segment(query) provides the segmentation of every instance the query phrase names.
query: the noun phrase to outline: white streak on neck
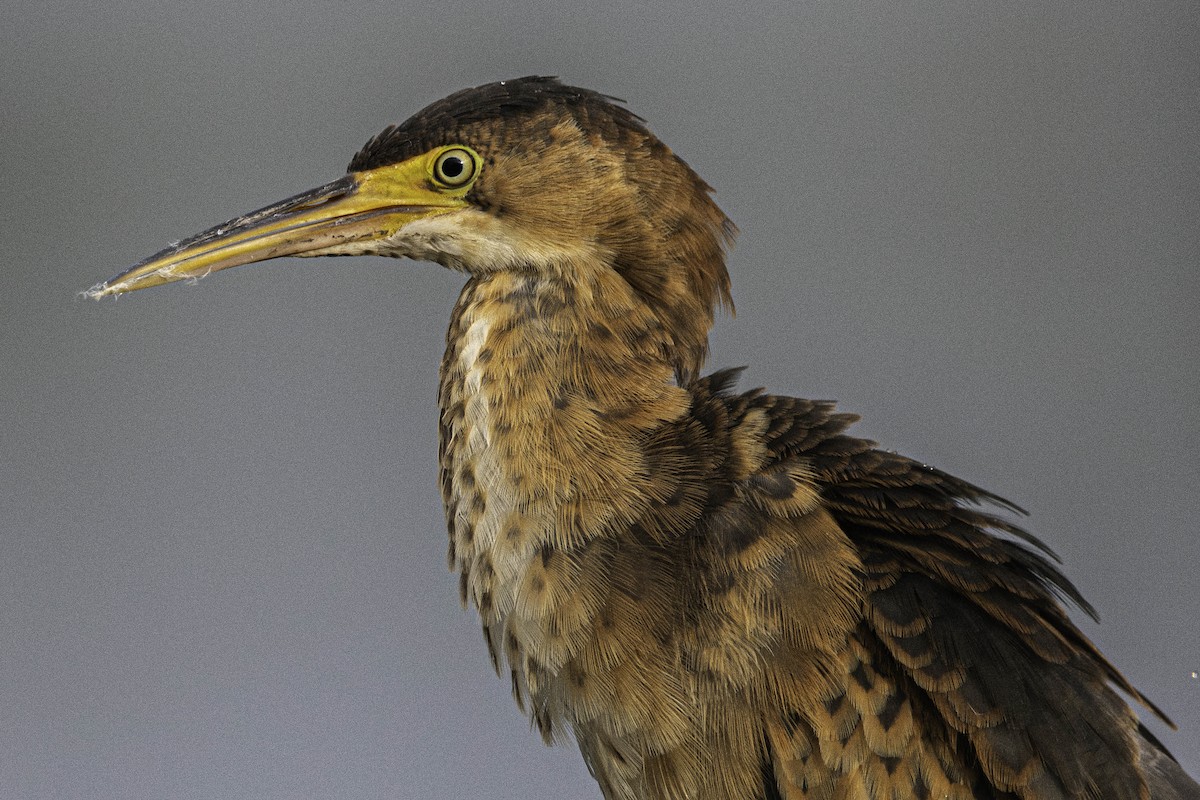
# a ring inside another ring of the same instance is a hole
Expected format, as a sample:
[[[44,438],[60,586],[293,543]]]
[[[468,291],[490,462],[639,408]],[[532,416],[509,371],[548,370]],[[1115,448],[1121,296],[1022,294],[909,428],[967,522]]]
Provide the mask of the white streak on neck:
[[[472,466],[475,482],[473,491],[486,497],[485,509],[473,524],[471,545],[463,552],[472,552],[470,591],[478,606],[485,584],[490,587],[494,612],[503,618],[514,608],[517,585],[533,554],[528,548],[517,548],[502,542],[501,531],[510,523],[517,504],[516,492],[507,475],[495,445],[486,375],[488,364],[480,358],[486,346],[492,321],[485,317],[477,317],[469,323],[458,358],[458,366],[462,370],[465,407],[463,421],[465,437],[459,457]],[[479,566],[485,560],[490,566],[490,574]],[[459,520],[464,527],[470,525],[470,520]],[[464,505],[464,511],[474,503]]]
[[[468,450],[474,454],[480,449],[486,447],[490,440],[490,426],[488,400],[483,387],[483,368],[479,360],[480,353],[486,343],[490,328],[490,320],[481,316],[473,321],[467,330],[465,343],[459,355],[459,363],[464,375],[464,389],[466,396],[466,418],[472,422],[470,433],[472,437],[482,437],[480,441],[468,441]]]

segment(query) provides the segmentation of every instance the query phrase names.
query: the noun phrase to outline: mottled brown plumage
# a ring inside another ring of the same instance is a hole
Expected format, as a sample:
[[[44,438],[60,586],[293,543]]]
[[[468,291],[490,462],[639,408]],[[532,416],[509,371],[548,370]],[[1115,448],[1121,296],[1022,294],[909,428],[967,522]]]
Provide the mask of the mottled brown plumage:
[[[441,372],[441,487],[462,598],[478,609],[493,665],[511,676],[513,692],[547,741],[573,735],[608,800],[905,800],[909,798],[1195,800],[1200,790],[1144,729],[1120,692],[1157,713],[1070,621],[1058,598],[1087,606],[1040,545],[1005,516],[1017,508],[970,484],[845,433],[854,418],[825,403],[733,389],[734,370],[699,378],[714,312],[730,300],[724,253],[735,232],[701,180],[630,113],[608,98],[542,77],[460,91],[375,138],[352,160],[349,177],[192,239],[94,290],[98,296],[282,254],[316,255],[366,252],[433,259],[469,275],[452,317]],[[407,193],[343,213],[340,207],[393,173]],[[390,213],[398,223],[366,222]]]

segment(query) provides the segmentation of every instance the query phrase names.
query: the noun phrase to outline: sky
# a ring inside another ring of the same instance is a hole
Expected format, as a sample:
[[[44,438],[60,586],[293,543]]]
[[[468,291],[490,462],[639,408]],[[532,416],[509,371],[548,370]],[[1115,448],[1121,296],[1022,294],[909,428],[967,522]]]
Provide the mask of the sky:
[[[459,87],[541,73],[620,97],[715,188],[717,200],[742,230],[730,263],[738,314],[716,325],[710,367],[749,364],[742,386],[832,400],[864,417],[855,432],[996,491],[1030,511],[1026,524],[1062,557],[1067,574],[1101,613],[1102,625],[1075,617],[1113,662],[1179,724],[1177,732],[1149,723],[1193,775],[1200,775],[1200,498],[1200,314],[1200,57],[1200,8],[1190,2],[895,3],[850,1],[745,5],[659,3],[155,3],[9,3],[0,35],[0,162],[3,258],[0,310],[0,564],[0,796],[14,798],[519,798],[600,797],[573,746],[545,749],[490,668],[474,612],[459,608],[436,483],[436,379],[446,323],[462,278],[429,264],[377,259],[283,260],[96,304],[76,294],[184,235],[340,176],[353,153],[376,132]]]

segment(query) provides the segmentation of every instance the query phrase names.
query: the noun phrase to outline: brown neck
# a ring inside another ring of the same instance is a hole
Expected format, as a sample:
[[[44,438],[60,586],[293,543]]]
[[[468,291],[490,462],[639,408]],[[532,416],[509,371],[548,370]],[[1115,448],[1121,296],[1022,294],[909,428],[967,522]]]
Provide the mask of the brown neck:
[[[643,447],[648,432],[687,413],[688,396],[674,381],[670,338],[657,318],[616,273],[599,269],[587,280],[570,283],[507,272],[472,278],[463,290],[453,316],[441,372],[441,472],[451,540],[451,563],[462,574],[463,597],[478,606],[486,626],[502,624],[517,608],[536,616],[537,610],[523,595],[522,582],[531,559],[559,551],[576,551],[619,525],[629,526],[647,507],[648,472]]]

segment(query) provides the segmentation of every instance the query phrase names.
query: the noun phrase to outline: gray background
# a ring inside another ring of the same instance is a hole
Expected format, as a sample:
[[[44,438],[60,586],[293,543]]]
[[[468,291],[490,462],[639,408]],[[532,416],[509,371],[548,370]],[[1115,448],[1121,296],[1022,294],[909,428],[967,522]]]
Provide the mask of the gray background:
[[[606,2],[571,8],[514,2],[493,5],[50,3],[9,6],[0,27],[3,250],[0,332],[0,796],[7,798],[598,798],[574,748],[544,749],[490,671],[474,617],[458,608],[435,484],[435,378],[445,324],[461,279],[431,265],[374,259],[276,262],[98,304],[74,295],[178,237],[338,176],[366,138],[450,90],[538,72],[620,96],[711,183],[743,233],[731,263],[740,315],[717,326],[712,365],[751,364],[745,384],[838,401],[867,418],[856,430],[1017,500],[1105,620],[1083,630],[1181,725],[1176,734],[1154,725],[1195,776],[1200,768],[1200,638],[1197,368],[1199,16],[1195,2],[923,3],[901,9],[890,2],[696,6]]]

